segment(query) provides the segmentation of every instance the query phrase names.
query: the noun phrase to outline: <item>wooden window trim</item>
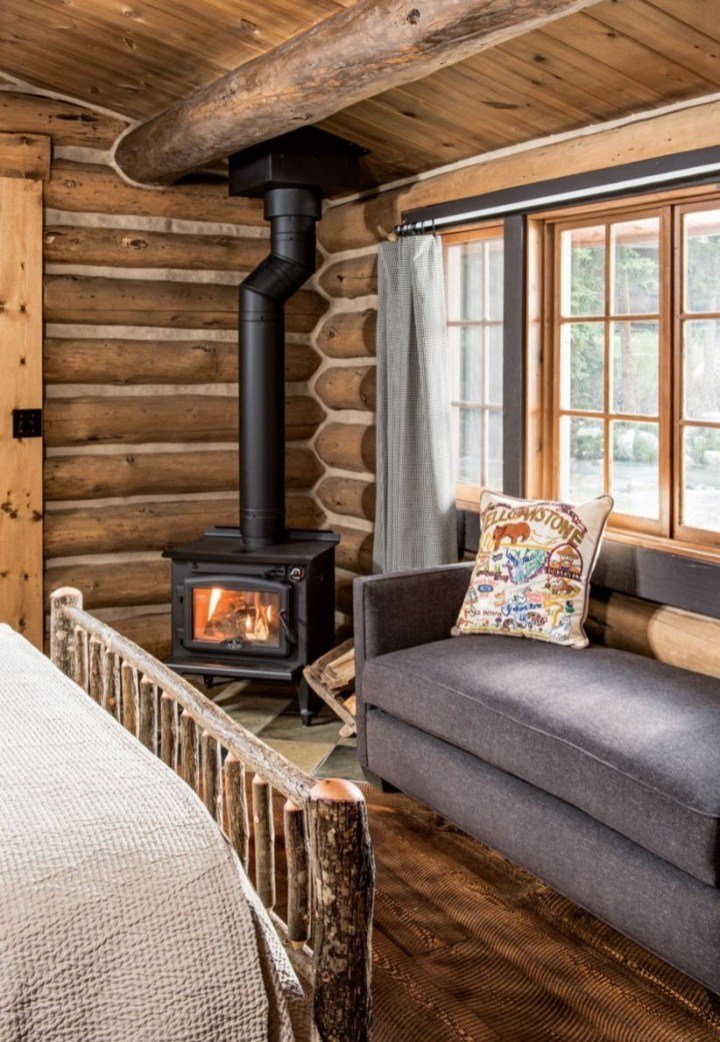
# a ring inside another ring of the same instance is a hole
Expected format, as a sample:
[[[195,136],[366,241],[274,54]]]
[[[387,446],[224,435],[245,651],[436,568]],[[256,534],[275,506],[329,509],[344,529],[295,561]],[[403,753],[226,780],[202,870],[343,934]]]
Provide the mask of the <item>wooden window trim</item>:
[[[664,438],[669,440],[680,416],[682,361],[677,325],[682,321],[671,297],[678,284],[678,268],[682,261],[682,242],[677,229],[683,213],[720,205],[717,189],[712,190],[706,185],[635,197],[631,200],[614,200],[532,215],[528,220],[528,258],[526,281],[528,296],[528,319],[525,338],[528,378],[526,409],[528,418],[526,495],[534,497],[557,495],[557,383],[554,364],[558,350],[555,311],[557,278],[555,238],[564,228],[600,223],[607,224],[633,217],[665,213],[664,234],[661,226],[661,273],[666,305],[661,311],[661,387],[660,416],[665,415]],[[661,479],[671,488],[671,511],[665,525],[649,526],[628,515],[612,515],[606,538],[624,545],[714,564],[720,563],[720,535],[680,524],[681,441],[675,435],[672,449],[661,446],[661,458],[667,461]],[[552,345],[550,365],[543,345]],[[700,426],[720,427],[710,421]],[[668,388],[672,387],[673,401],[669,400]]]
[[[492,238],[503,232],[503,221],[491,221],[473,224],[449,231],[438,231],[443,247],[450,245],[460,244],[486,238]]]

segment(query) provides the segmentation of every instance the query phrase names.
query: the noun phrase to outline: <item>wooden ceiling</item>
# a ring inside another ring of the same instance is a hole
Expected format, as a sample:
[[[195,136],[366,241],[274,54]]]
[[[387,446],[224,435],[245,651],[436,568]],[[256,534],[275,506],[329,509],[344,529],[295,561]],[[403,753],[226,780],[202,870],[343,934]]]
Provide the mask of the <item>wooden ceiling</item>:
[[[369,178],[378,183],[488,151],[720,90],[720,0],[603,0],[598,5],[527,34],[431,76],[352,107],[326,121],[323,125],[372,149],[368,164]],[[353,2],[347,0],[146,0],[4,0],[0,34],[0,70],[31,83],[139,119],[147,119],[190,92]]]

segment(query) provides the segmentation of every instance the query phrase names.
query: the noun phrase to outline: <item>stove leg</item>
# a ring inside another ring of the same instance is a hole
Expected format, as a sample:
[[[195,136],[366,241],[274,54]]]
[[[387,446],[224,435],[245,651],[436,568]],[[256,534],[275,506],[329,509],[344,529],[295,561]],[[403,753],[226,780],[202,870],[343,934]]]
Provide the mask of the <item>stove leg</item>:
[[[320,700],[316,694],[309,686],[304,677],[297,683],[297,695],[300,709],[301,721],[304,726],[311,726],[313,718],[320,706]]]

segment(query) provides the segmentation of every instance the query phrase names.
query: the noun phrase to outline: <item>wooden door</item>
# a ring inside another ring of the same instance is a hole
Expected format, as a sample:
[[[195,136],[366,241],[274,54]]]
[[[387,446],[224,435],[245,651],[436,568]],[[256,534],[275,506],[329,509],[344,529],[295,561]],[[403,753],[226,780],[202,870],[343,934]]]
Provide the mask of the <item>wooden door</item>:
[[[43,178],[49,170],[49,139],[26,135],[0,134],[0,622],[9,624],[41,649],[43,641],[42,437],[14,437],[14,410],[42,409],[42,250]]]

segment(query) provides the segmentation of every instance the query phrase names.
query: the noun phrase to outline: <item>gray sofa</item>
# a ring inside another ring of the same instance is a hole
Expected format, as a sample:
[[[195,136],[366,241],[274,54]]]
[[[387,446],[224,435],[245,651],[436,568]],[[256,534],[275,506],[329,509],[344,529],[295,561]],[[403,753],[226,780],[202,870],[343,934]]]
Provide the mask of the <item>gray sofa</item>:
[[[709,988],[720,994],[720,682],[631,653],[595,646],[581,651],[507,636],[448,637],[470,580],[471,566],[462,565],[356,579],[354,594],[359,757],[368,770],[429,806]]]

